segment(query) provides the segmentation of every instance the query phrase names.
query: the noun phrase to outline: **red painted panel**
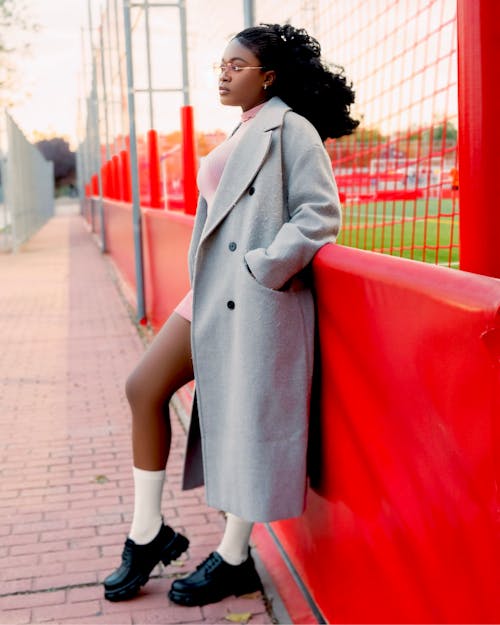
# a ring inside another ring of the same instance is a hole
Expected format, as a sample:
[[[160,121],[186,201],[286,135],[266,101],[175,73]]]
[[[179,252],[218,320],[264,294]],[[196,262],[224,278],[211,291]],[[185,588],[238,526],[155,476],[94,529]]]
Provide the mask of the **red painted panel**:
[[[143,209],[144,274],[147,319],[157,331],[189,289],[187,253],[194,221],[193,217],[175,212],[150,209]]]
[[[131,204],[119,202],[104,201],[103,204],[105,219],[105,229],[107,250],[121,273],[128,286],[135,291],[136,285],[133,232],[132,208]]]
[[[314,266],[317,285],[322,374],[321,391],[321,437],[322,473],[318,488],[309,492],[307,511],[302,518],[272,525],[328,623],[500,622],[500,556],[498,540],[498,464],[500,289],[499,280],[337,246],[327,246],[316,257]]]

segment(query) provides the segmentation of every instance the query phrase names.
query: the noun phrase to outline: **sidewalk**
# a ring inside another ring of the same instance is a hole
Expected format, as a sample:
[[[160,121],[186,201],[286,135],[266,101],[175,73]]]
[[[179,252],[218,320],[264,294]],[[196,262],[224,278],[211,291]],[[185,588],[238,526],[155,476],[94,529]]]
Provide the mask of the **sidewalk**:
[[[185,436],[177,419],[173,419],[174,441],[165,484],[163,512],[168,523],[190,536],[191,548],[183,560],[155,573],[138,597],[128,602],[110,603],[104,600],[100,581],[118,565],[126,533],[130,525],[133,494],[131,470],[130,419],[123,388],[125,379],[145,348],[118,290],[108,260],[102,256],[74,205],[59,206],[59,213],[16,255],[0,254],[0,448],[1,452],[0,529],[0,624],[41,622],[126,624],[159,623],[229,623],[227,619],[256,624],[272,623],[262,596],[232,598],[201,608],[185,608],[171,604],[165,596],[173,577],[187,573],[217,545],[224,525],[220,514],[204,505],[203,490],[181,492],[179,487]]]

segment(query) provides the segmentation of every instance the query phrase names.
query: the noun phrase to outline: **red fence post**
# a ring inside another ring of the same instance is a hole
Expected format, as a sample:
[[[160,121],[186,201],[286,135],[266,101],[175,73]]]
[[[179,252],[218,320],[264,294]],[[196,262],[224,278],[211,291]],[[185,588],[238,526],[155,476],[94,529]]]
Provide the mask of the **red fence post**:
[[[111,197],[110,196],[110,189],[109,170],[108,163],[104,162],[102,174],[103,184],[103,196],[107,198]]]
[[[150,194],[150,206],[154,208],[162,208],[161,197],[161,189],[160,174],[159,157],[157,132],[154,130],[149,130],[147,134],[148,157]]]
[[[500,239],[500,211],[498,207],[496,184],[499,180],[499,166],[498,147],[500,143],[500,126],[498,122],[498,104],[500,100],[500,81],[496,78],[500,61],[500,48],[498,44],[498,25],[500,21],[500,3],[496,0],[457,0],[458,54],[459,154],[460,244],[460,269],[500,278],[500,255],[498,250]]]
[[[97,196],[99,196],[99,187],[98,178],[97,174],[94,174],[91,179],[91,183],[92,195]]]
[[[115,161],[113,157],[111,157],[109,161],[109,165],[111,174],[112,183],[113,195],[112,194],[113,199],[117,199],[118,194],[117,191],[117,185],[118,181],[117,178],[116,165]]]
[[[114,160],[110,159],[109,160],[106,164],[108,171],[109,197],[115,199],[116,195],[115,188],[115,178],[113,170],[113,161]]]
[[[183,185],[185,208],[185,213],[193,215],[196,213],[197,198],[196,175],[197,166],[194,128],[193,117],[193,110],[192,106],[182,106],[181,111],[182,147]]]
[[[109,197],[108,188],[108,171],[105,163],[101,167],[101,172],[102,192],[102,196],[105,197]]]
[[[132,199],[131,182],[129,151],[124,149],[120,151],[121,174],[123,189],[123,201],[131,203]]]
[[[115,198],[118,200],[123,200],[123,188],[122,181],[121,168],[120,157],[115,154],[112,158],[115,189]]]

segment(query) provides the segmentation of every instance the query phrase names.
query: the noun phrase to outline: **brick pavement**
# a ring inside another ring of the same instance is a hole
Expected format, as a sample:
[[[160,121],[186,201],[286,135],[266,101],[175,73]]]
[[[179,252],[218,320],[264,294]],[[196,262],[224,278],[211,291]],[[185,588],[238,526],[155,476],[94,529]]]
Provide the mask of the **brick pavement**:
[[[165,486],[163,511],[168,522],[191,537],[191,548],[183,560],[164,569],[157,568],[152,579],[134,600],[120,603],[105,602],[100,582],[118,563],[131,516],[133,489],[131,472],[130,419],[123,390],[124,380],[145,347],[114,281],[109,261],[102,256],[74,207],[61,207],[58,214],[16,255],[0,254],[0,325],[2,340],[0,355],[0,445],[2,481],[0,495],[0,623],[225,623],[230,615],[250,613],[250,624],[272,623],[261,594],[248,598],[229,598],[220,603],[200,608],[184,608],[170,603],[165,594],[172,578],[187,572],[217,545],[223,524],[220,514],[204,505],[202,490],[182,492],[179,486],[185,435],[179,422],[173,418],[174,441]]]

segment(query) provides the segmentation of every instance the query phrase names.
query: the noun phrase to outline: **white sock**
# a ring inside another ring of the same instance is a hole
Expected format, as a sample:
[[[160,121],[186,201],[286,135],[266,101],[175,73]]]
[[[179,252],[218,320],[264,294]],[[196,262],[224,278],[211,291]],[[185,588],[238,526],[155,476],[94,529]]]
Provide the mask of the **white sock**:
[[[134,508],[132,524],[129,536],[135,543],[141,545],[149,543],[155,538],[159,531],[163,522],[161,511],[161,504],[163,487],[165,479],[165,470],[155,471],[148,471],[133,467],[134,487]]]
[[[227,513],[225,530],[220,544],[216,551],[228,563],[232,565],[238,565],[244,562],[248,557],[248,549],[250,536],[253,526],[253,522],[246,521],[230,513]]]

